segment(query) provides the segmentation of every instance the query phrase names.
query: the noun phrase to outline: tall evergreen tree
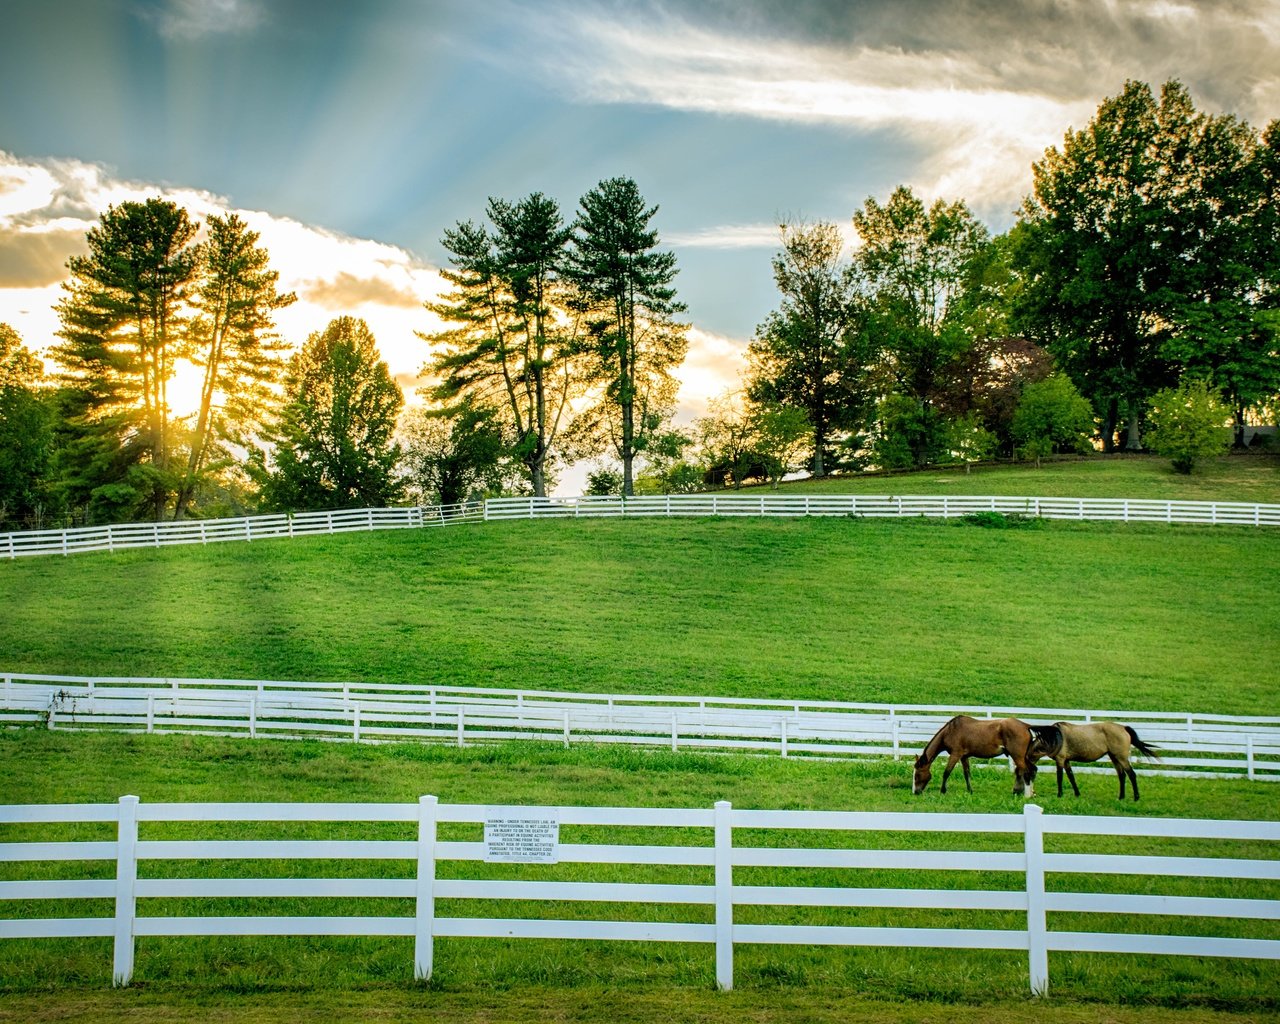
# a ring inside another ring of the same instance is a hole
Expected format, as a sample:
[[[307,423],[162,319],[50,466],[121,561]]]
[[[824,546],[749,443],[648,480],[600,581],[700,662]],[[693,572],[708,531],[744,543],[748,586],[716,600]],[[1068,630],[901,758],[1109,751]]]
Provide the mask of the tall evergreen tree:
[[[682,362],[687,350],[686,326],[673,320],[686,307],[678,301],[672,283],[677,272],[675,253],[657,250],[659,235],[649,224],[659,207],[647,207],[635,181],[621,177],[604,180],[582,197],[567,271],[587,307],[597,378],[602,387],[602,400],[595,408],[596,437],[607,437],[623,466],[623,495],[634,494],[634,460],[671,414],[676,387],[670,371]]]
[[[314,332],[290,361],[285,380],[285,403],[270,436],[274,443],[274,468],[264,474],[263,495],[265,507],[286,510],[385,506],[399,496],[400,486],[394,471],[401,452],[394,439],[397,417],[403,402],[402,393],[378,355],[375,339],[363,320],[344,315],[333,320],[323,332]]]
[[[169,201],[150,199],[145,202],[126,202],[108,209],[98,226],[86,233],[90,254],[71,258],[67,296],[58,304],[62,342],[52,353],[62,366],[61,383],[69,393],[65,406],[73,416],[69,426],[74,435],[67,449],[69,482],[76,502],[87,506],[95,519],[143,514],[161,520],[178,483],[172,465],[175,441],[167,392],[176,360],[186,354],[186,302],[199,262],[199,250],[193,241],[196,229],[184,209]]]
[[[230,461],[227,444],[247,447],[264,426],[284,364],[285,345],[273,334],[273,313],[295,301],[294,293],[281,294],[277,291],[278,273],[268,268],[268,253],[257,245],[259,236],[236,214],[209,217],[207,224],[208,238],[203,247],[199,282],[192,301],[197,315],[191,325],[191,357],[203,370],[199,405],[189,437],[186,467],[175,500],[174,519],[180,519],[187,512],[202,480],[214,460]]]
[[[556,456],[556,442],[572,400],[581,386],[574,366],[578,320],[568,288],[561,278],[570,233],[555,201],[537,192],[515,203],[491,198],[487,207],[492,230],[467,221],[445,232],[443,242],[453,267],[441,272],[455,290],[442,301],[426,306],[454,327],[422,338],[440,348],[428,368],[439,380],[430,397],[452,407],[465,419],[464,406],[491,410],[508,428],[514,457],[526,468],[534,495],[546,496],[548,471]]]

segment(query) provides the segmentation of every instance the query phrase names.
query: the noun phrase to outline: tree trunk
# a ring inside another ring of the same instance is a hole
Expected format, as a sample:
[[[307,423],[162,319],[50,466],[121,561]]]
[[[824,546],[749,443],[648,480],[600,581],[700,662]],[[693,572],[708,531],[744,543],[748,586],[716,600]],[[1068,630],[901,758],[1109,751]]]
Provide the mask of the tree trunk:
[[[1139,414],[1135,408],[1130,414],[1128,423],[1125,450],[1130,451],[1138,451],[1142,450],[1139,428]]]

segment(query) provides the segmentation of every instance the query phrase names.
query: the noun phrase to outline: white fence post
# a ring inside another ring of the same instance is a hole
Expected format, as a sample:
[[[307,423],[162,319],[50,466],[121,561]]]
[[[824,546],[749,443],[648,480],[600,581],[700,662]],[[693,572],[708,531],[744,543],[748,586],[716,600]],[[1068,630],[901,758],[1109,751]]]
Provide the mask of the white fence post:
[[[154,694],[147,694],[147,701],[146,726],[146,733],[151,733],[154,731],[155,711],[155,698]]]
[[[258,702],[256,694],[249,697],[249,732],[250,738],[257,738],[257,716]]]
[[[728,801],[719,801],[714,804],[715,818],[714,882],[715,886],[715,942],[716,984],[721,991],[730,991],[733,987],[733,904],[732,881],[732,826],[731,822],[732,804]]]
[[[438,798],[433,795],[423,795],[419,800],[418,858],[416,888],[415,935],[415,962],[414,975],[416,980],[429,980],[433,970],[435,851],[437,835],[437,812]]]
[[[117,867],[115,898],[113,978],[113,987],[128,986],[133,972],[135,947],[134,936],[134,924],[136,916],[137,842],[137,813],[139,800],[137,796],[128,795],[120,798],[118,806]]]
[[[1034,995],[1043,996],[1048,992],[1047,921],[1046,913],[1042,807],[1029,803],[1024,805],[1024,836],[1026,864],[1027,922],[1030,988]]]
[[[360,743],[361,717],[360,708],[359,704],[353,704],[353,742]]]
[[[465,747],[464,728],[464,710],[460,705],[457,712],[456,745],[460,748]]]
[[[671,746],[672,752],[678,752],[678,711],[673,710],[672,714],[671,729]]]

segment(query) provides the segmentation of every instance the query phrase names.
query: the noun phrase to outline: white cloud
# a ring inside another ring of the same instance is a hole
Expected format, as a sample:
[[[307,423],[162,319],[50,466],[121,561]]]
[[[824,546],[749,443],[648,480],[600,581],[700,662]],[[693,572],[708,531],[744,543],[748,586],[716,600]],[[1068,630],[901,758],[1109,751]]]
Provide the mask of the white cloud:
[[[437,271],[403,248],[376,241],[355,238],[260,211],[235,210],[259,236],[280,276],[280,291],[296,291],[299,301],[277,313],[278,333],[295,347],[341,313],[367,320],[392,373],[405,384],[414,381],[429,352],[414,331],[436,329],[438,322],[421,304],[438,296],[443,283]],[[59,325],[54,306],[61,296],[66,257],[87,251],[83,235],[97,222],[98,212],[121,202],[161,196],[185,207],[196,220],[233,210],[228,201],[208,192],[117,180],[99,165],[66,160],[24,161],[0,151],[0,321],[12,324],[30,348],[42,351],[55,343]]]
[[[725,116],[818,124],[852,132],[891,131],[912,141],[923,156],[908,183],[928,197],[964,198],[976,209],[1008,216],[1030,187],[1030,166],[1072,126],[1083,127],[1104,95],[1117,93],[1129,77],[1160,83],[1174,76],[1248,118],[1273,118],[1280,85],[1275,69],[1280,53],[1274,33],[1280,10],[1274,0],[1215,5],[1162,0],[1077,0],[1052,4],[922,4],[917,17],[909,17],[898,4],[829,4],[839,32],[801,32],[802,12],[772,8],[753,21],[742,11],[741,26],[730,29],[679,15],[676,3],[599,11],[561,8],[562,17],[538,23],[547,41],[543,76],[581,102],[642,104]]]
[[[158,26],[160,33],[167,38],[189,40],[217,34],[239,34],[256,28],[263,20],[262,10],[254,0],[168,0],[166,6],[152,15]]]

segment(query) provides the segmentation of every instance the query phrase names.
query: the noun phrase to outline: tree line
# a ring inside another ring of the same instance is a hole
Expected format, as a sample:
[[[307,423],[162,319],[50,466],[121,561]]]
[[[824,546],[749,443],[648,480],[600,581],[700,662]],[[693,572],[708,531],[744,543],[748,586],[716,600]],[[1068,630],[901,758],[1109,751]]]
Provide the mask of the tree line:
[[[850,253],[832,222],[783,223],[772,267],[779,300],[751,339],[741,383],[688,428],[673,427],[678,369],[688,347],[674,253],[662,249],[650,206],[630,177],[604,180],[583,196],[571,221],[547,195],[488,200],[482,220],[463,220],[444,232],[446,293],[427,305],[444,327],[420,335],[430,346],[421,403],[408,411],[364,321],[338,316],[293,353],[276,332],[273,314],[291,303],[255,233],[233,213],[196,224],[184,209],[160,199],[114,205],[87,234],[88,254],[70,259],[49,375],[10,328],[0,324],[0,519],[7,525],[58,519],[95,522],[385,504],[405,499],[447,504],[496,493],[547,494],[565,464],[601,458],[588,486],[594,492],[678,491],[779,479],[799,469],[816,475],[1081,450],[1147,447],[1170,455],[1181,470],[1221,444],[1229,420],[1240,444],[1249,418],[1274,420],[1280,385],[1280,121],[1260,133],[1236,117],[1199,112],[1182,85],[1131,82],[1033,166],[1033,185],[1011,230],[994,237],[962,200],[925,202],[906,186],[867,201],[851,217],[859,243]],[[201,372],[198,407],[175,417],[167,390],[183,360]]]

